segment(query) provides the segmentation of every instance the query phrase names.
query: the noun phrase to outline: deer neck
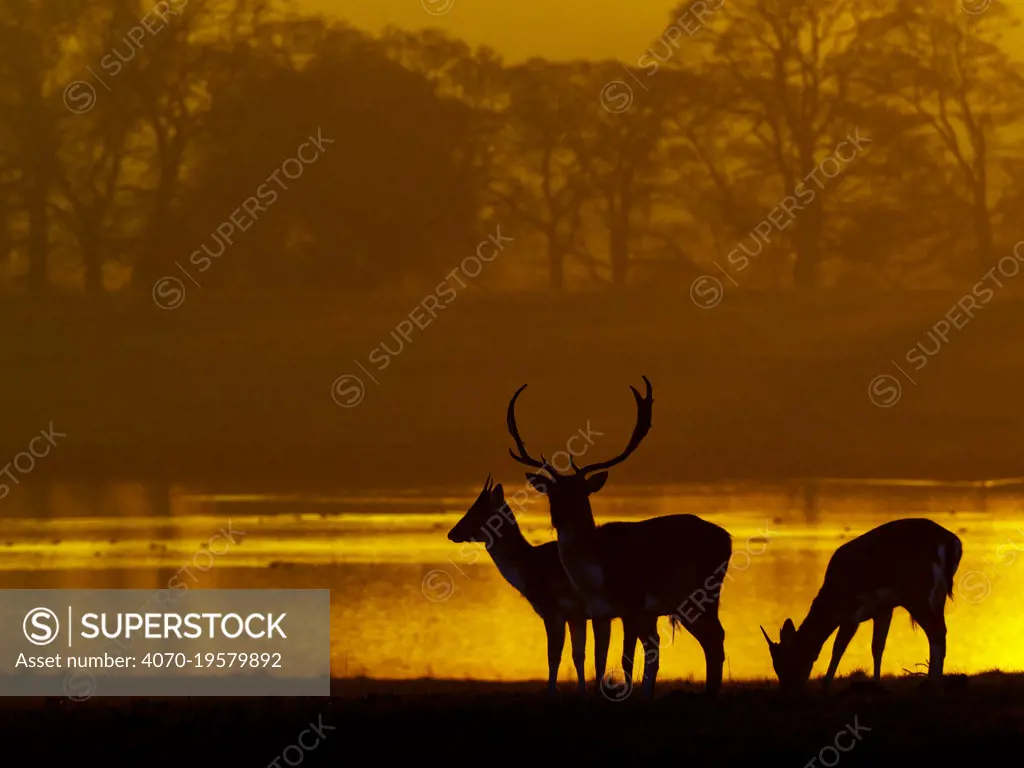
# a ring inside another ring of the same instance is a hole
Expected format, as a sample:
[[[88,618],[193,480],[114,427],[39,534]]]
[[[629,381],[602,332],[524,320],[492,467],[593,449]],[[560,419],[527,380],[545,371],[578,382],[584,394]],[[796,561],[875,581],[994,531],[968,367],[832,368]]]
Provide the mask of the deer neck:
[[[485,546],[486,550],[500,570],[504,564],[511,567],[521,567],[528,558],[533,548],[522,533],[515,520],[509,514],[509,522],[501,527],[494,535],[490,536]]]
[[[580,524],[569,525],[556,530],[559,553],[564,569],[576,590],[585,597],[592,598],[601,595],[605,585],[605,573],[604,564],[598,548],[597,528],[591,515],[588,520]]]
[[[531,564],[530,556],[535,548],[526,539],[517,525],[513,520],[511,525],[506,526],[486,544],[485,548],[504,579],[522,594],[526,595],[526,573]]]
[[[826,598],[819,594],[814,600],[805,619],[797,630],[797,636],[804,653],[808,657],[813,661],[817,660],[825,642],[841,623],[835,611],[830,607]]]

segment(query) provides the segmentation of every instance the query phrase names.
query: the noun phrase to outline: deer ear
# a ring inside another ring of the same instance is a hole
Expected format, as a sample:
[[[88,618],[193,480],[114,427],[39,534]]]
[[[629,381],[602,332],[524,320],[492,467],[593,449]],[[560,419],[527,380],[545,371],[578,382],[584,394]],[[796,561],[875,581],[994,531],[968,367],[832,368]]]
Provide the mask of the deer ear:
[[[600,472],[586,478],[586,486],[588,494],[594,494],[601,490],[607,480],[608,476],[608,472]]]
[[[783,641],[788,637],[792,637],[796,632],[795,627],[791,619],[787,618],[782,627],[780,635],[780,640]]]
[[[499,483],[491,491],[491,498],[493,503],[499,506],[503,504],[504,502],[503,486]]]
[[[549,478],[539,474],[526,473],[526,478],[531,486],[539,492],[542,493],[546,493],[551,480]]]

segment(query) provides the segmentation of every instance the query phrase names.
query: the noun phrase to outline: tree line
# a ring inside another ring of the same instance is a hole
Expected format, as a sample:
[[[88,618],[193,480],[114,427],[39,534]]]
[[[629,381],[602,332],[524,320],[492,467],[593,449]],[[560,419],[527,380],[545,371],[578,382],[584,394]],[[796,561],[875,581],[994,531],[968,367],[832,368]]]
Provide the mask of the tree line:
[[[148,291],[161,276],[221,261],[234,263],[208,272],[213,290],[320,289],[343,292],[435,283],[498,225],[516,241],[486,275],[498,286],[562,290],[650,285],[687,287],[695,276],[719,267],[751,287],[911,287],[956,285],[983,272],[1024,237],[1016,212],[1024,205],[1024,167],[1020,155],[1024,80],[1004,36],[1015,20],[999,2],[978,13],[934,0],[700,0],[680,6],[634,62],[532,60],[514,64],[439,31],[384,30],[380,35],[254,0],[9,0],[0,6],[0,286],[4,291]],[[300,169],[272,191],[258,193],[283,166]],[[312,136],[324,151],[285,165]],[[239,214],[248,200],[260,200],[259,217]]]

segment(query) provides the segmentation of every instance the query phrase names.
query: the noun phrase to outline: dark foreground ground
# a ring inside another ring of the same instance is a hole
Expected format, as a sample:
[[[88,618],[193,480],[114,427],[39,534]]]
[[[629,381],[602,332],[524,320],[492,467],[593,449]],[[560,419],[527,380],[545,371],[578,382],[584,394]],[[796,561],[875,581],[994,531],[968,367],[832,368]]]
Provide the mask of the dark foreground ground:
[[[126,700],[0,699],[0,710],[7,765],[95,765],[254,766],[387,764],[393,759],[446,765],[583,763],[629,765],[659,762],[664,765],[772,765],[811,766],[901,764],[975,765],[1020,754],[1024,744],[1024,675],[991,674],[949,678],[941,695],[920,690],[920,678],[889,679],[879,690],[855,678],[841,681],[830,697],[823,697],[815,684],[806,698],[786,698],[771,684],[728,684],[718,702],[709,706],[691,685],[666,683],[653,703],[607,700],[598,693],[581,702],[568,690],[553,701],[537,693],[540,685],[417,681],[410,682],[336,681],[331,699],[225,699]]]

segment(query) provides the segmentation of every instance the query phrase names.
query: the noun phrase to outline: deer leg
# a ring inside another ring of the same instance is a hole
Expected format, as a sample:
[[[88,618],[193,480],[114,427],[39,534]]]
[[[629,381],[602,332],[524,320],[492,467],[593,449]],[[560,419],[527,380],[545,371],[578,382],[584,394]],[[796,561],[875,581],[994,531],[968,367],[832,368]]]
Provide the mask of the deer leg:
[[[704,652],[706,660],[706,676],[705,693],[712,697],[719,693],[722,683],[723,668],[725,660],[724,641],[724,630],[718,617],[716,604],[714,609],[700,615],[698,619],[691,625],[685,625],[700,644]]]
[[[569,629],[572,660],[578,676],[578,692],[584,695],[586,691],[585,676],[585,665],[587,630],[587,620],[583,619],[569,619]]]
[[[928,639],[930,652],[928,676],[931,682],[938,682],[942,680],[945,654],[946,650],[946,638],[947,630],[943,613],[936,613],[931,605],[925,604],[919,607],[915,606],[913,610],[909,609],[912,616],[924,631]]]
[[[552,619],[545,619],[545,626],[547,637],[548,675],[548,694],[554,694],[556,690],[557,676],[565,641],[565,619],[560,616]]]
[[[655,684],[660,665],[660,639],[657,629],[657,616],[652,617],[646,617],[641,627],[641,642],[644,649],[644,662],[642,695],[645,700],[653,699]]]
[[[874,680],[879,682],[881,675],[881,666],[882,658],[892,618],[892,609],[880,611],[873,619],[872,650],[874,665]]]
[[[627,692],[632,691],[635,650],[639,635],[638,621],[635,617],[625,618],[622,619],[624,640],[623,638],[622,667]]]
[[[611,619],[605,618],[596,618],[591,620],[594,636],[594,645],[596,678],[599,686],[604,679],[606,671],[611,629]]]
[[[823,687],[827,690],[836,673],[841,659],[854,635],[859,625],[855,620],[852,620],[839,626],[833,646],[831,661],[823,679]]]

